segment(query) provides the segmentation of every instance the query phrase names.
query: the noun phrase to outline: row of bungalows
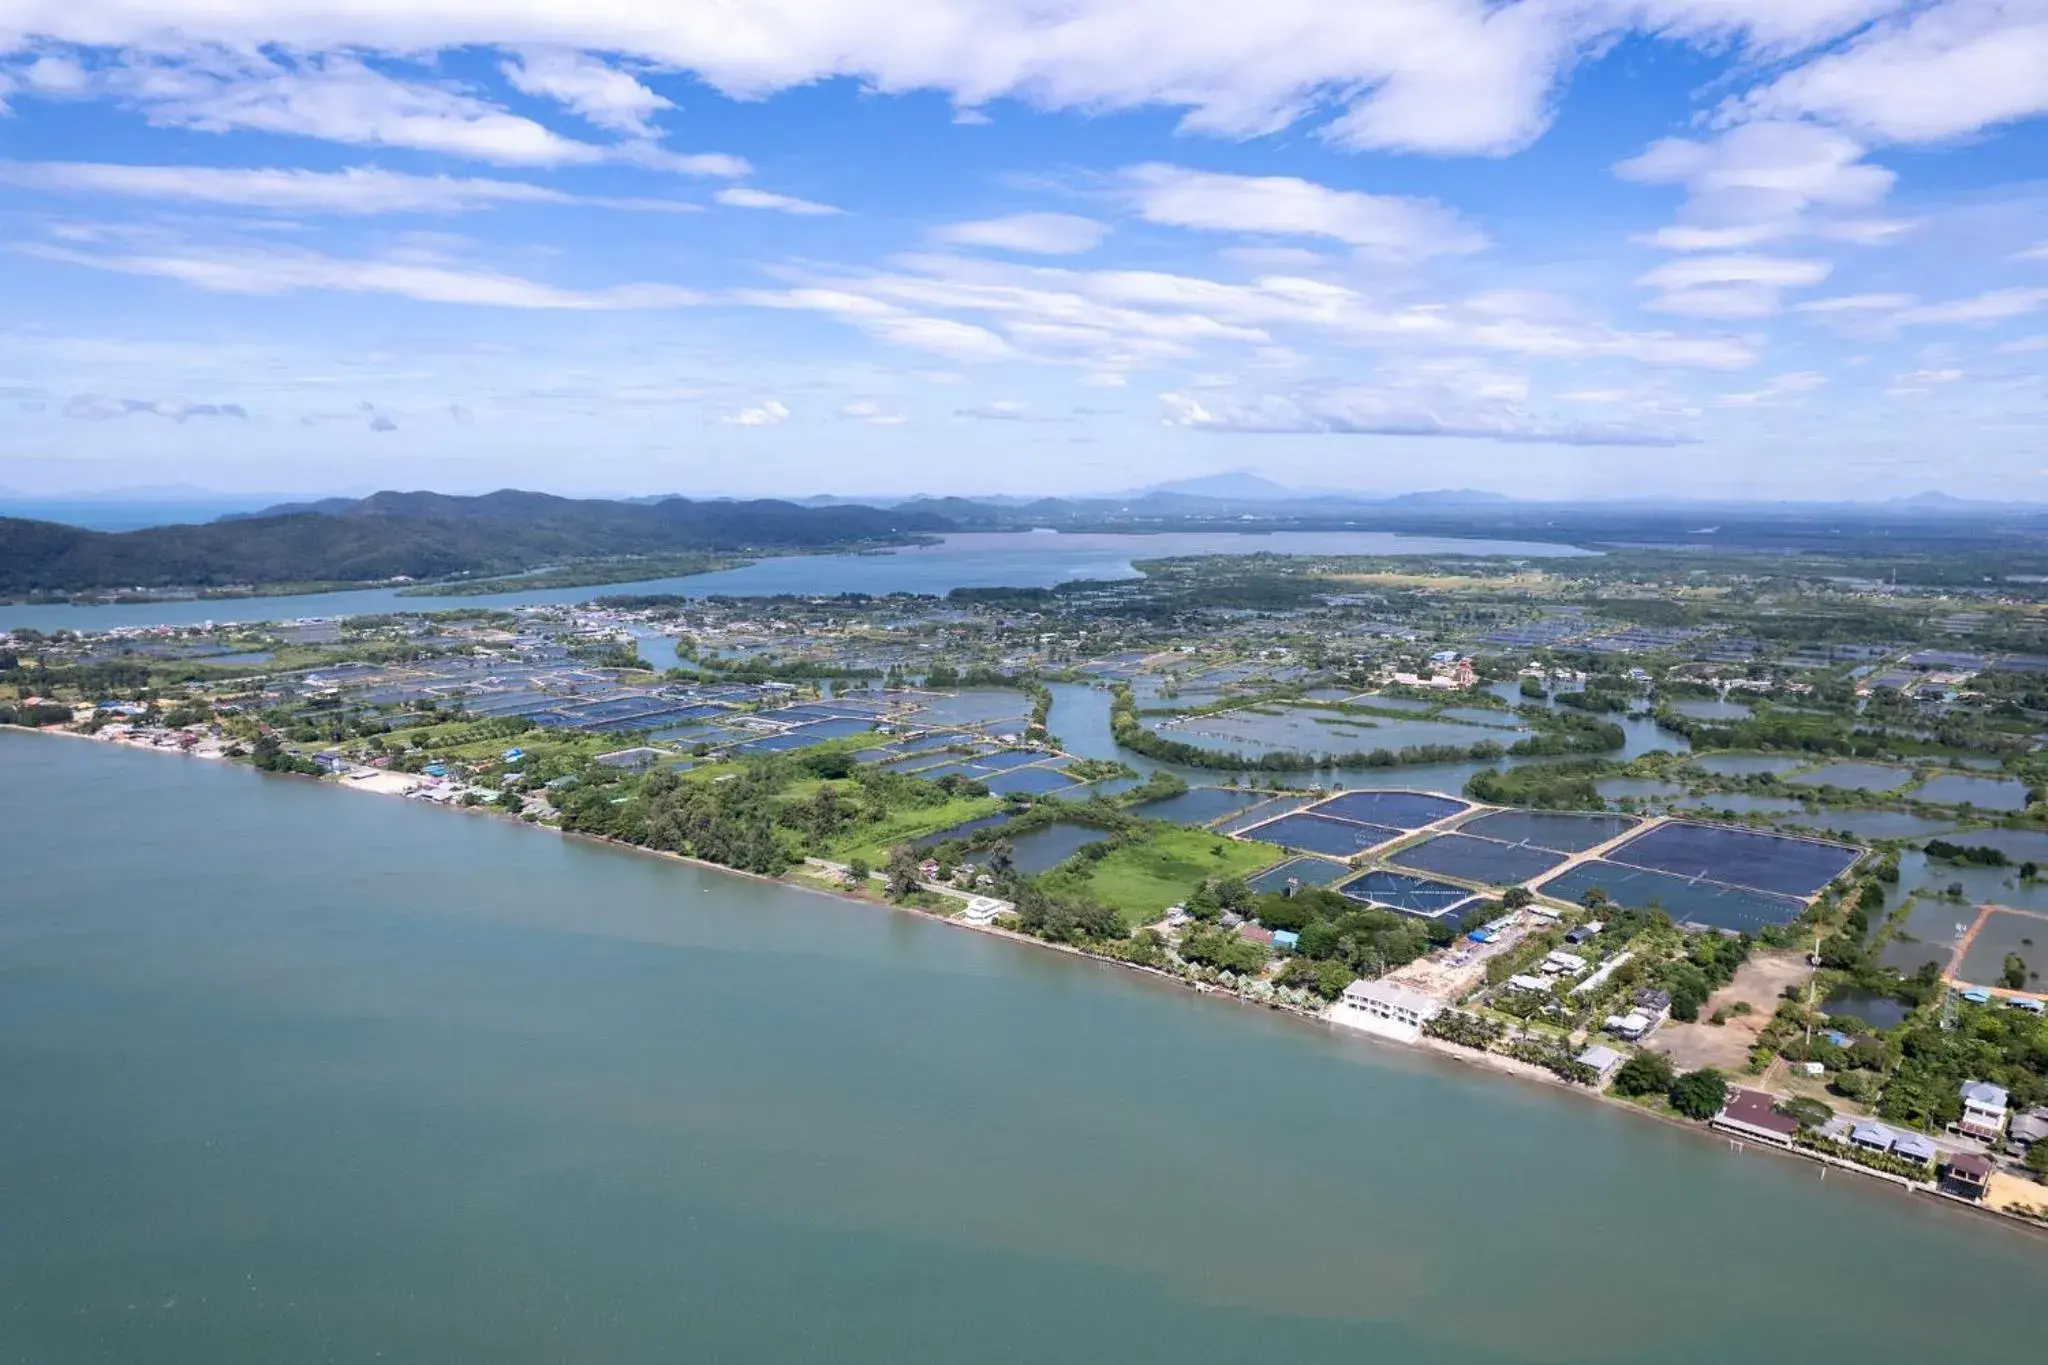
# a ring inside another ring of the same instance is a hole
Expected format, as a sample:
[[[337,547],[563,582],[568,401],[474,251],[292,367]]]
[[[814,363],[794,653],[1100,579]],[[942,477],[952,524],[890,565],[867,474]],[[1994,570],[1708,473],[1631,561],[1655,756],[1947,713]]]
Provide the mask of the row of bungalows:
[[[1974,1201],[1983,1199],[1995,1164],[1988,1156],[1967,1152],[1946,1152],[1922,1134],[1900,1131],[1875,1121],[1835,1117],[1817,1130],[1820,1135],[1870,1153],[1887,1154],[1928,1168],[1931,1177],[1937,1164],[1941,1163],[1939,1186],[1943,1193]],[[1711,1121],[1714,1128],[1757,1142],[1789,1150],[1794,1147],[1801,1126],[1796,1118],[1778,1109],[1778,1097],[1762,1091],[1733,1086],[1722,1111]]]

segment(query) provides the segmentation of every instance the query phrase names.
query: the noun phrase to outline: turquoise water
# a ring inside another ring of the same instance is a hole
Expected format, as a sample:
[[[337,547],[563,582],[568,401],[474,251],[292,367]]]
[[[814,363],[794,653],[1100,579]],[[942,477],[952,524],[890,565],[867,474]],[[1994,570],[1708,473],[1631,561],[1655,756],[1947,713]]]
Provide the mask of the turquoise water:
[[[1558,1362],[2005,1361],[2035,1348],[2048,1243],[1990,1223],[1541,1088],[1168,988],[1134,974],[897,914],[465,814],[81,741],[0,733],[0,827],[8,831],[0,929],[0,1357],[29,1361],[824,1362],[1359,1360],[1446,1365]]]
[[[67,605],[0,605],[0,628],[99,630],[138,625],[271,620],[530,604],[578,603],[609,594],[674,594],[687,596],[870,593],[945,593],[956,587],[1045,586],[1080,579],[1111,580],[1137,576],[1132,560],[1190,555],[1297,554],[1405,555],[1446,554],[1548,558],[1594,554],[1566,544],[1420,536],[1362,532],[1100,534],[972,533],[945,537],[942,544],[875,553],[772,558],[718,573],[573,588],[541,589],[482,596],[400,596],[397,589],[368,589],[280,597],[84,607]]]

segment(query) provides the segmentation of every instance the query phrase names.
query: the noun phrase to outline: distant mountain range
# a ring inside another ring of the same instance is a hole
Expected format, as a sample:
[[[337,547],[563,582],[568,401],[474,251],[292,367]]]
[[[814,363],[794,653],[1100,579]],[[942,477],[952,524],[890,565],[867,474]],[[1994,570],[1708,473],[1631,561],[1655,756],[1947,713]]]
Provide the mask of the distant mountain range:
[[[204,587],[312,582],[369,582],[403,576],[421,579],[511,573],[570,560],[699,552],[766,553],[893,544],[955,528],[944,519],[913,510],[863,507],[807,508],[780,501],[706,502],[672,499],[651,503],[580,500],[509,490],[476,497],[389,491],[358,499],[323,499],[195,525],[168,525],[123,532],[101,532],[45,521],[0,518],[0,594],[181,586]]]
[[[1900,555],[1920,549],[2033,556],[2048,536],[2048,507],[1970,502],[1936,492],[1885,503],[1533,502],[1468,489],[1374,497],[1287,487],[1241,472],[1175,482],[1111,497],[1018,499],[922,496],[878,506],[826,497],[798,501],[661,498],[577,499],[509,490],[474,497],[410,491],[290,502],[205,522],[106,532],[48,520],[0,518],[0,596],[120,589],[374,581],[502,575],[571,562],[699,553],[768,554],[900,544],[941,533],[1049,528],[1070,532],[1273,531],[1376,531],[1615,547],[1689,545],[1708,549],[1846,552],[1852,536],[1861,554]]]

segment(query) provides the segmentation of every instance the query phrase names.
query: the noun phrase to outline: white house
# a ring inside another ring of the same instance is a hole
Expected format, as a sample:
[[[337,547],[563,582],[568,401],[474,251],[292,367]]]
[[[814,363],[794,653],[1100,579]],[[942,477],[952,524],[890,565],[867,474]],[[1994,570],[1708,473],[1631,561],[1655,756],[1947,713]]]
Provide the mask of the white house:
[[[1422,1026],[1443,1010],[1443,1003],[1434,997],[1391,983],[1361,979],[1351,983],[1329,1010],[1327,1017],[1332,1023],[1400,1041],[1413,1042],[1420,1038]]]
[[[1963,1084],[1960,1091],[1964,1111],[1954,1127],[1963,1134],[1987,1142],[1997,1142],[2003,1134],[2009,1100],[2007,1089],[1988,1082],[1970,1081]]]

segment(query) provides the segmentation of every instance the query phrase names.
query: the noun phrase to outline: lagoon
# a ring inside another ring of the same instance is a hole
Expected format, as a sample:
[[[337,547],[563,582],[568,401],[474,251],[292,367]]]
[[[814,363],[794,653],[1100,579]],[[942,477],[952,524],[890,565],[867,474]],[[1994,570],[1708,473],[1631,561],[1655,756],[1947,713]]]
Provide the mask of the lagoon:
[[[1073,579],[1115,580],[1139,576],[1132,561],[1196,555],[1465,555],[1489,557],[1556,558],[1598,553],[1566,544],[1357,532],[1074,534],[1046,532],[969,533],[944,536],[939,544],[865,553],[786,556],[765,559],[734,569],[696,575],[571,588],[540,589],[478,596],[402,596],[397,588],[371,588],[303,595],[91,606],[0,604],[0,628],[92,631],[144,625],[273,620],[386,613],[577,603],[608,595],[648,594],[757,596],[916,593],[942,595],[958,587],[1048,587]]]
[[[1585,1100],[1164,986],[1135,974],[878,909],[461,813],[79,740],[0,733],[0,827],[9,830],[9,877],[0,892],[0,1086],[7,1217],[0,1221],[0,1343],[24,1360],[385,1360],[813,1362],[1387,1360],[1424,1364],[2008,1361],[2034,1349],[2046,1244],[2024,1233]],[[1935,1305],[1970,1304],[1968,1331]]]

